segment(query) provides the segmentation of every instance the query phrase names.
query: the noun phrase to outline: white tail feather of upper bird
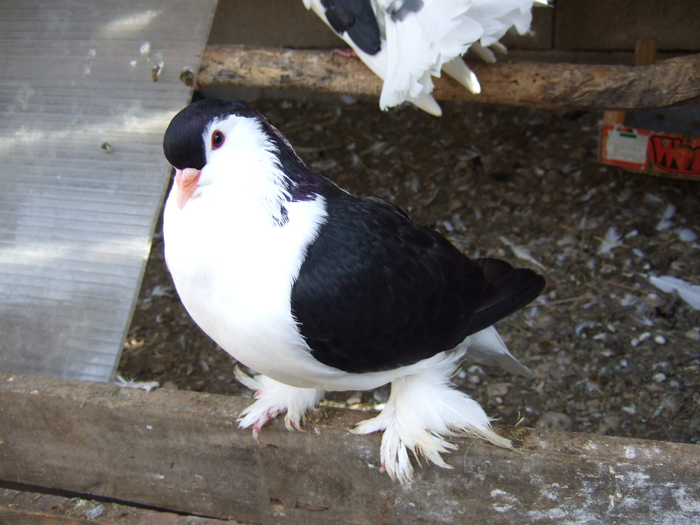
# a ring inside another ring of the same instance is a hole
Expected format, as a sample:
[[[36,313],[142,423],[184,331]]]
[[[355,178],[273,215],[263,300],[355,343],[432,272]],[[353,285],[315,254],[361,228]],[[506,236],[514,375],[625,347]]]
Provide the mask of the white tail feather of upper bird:
[[[433,85],[432,77],[439,77],[443,71],[452,77],[472,93],[479,94],[482,89],[476,77],[460,57],[473,47],[476,55],[490,63],[495,62],[496,57],[489,47],[503,53],[506,48],[498,41],[511,29],[522,35],[530,33],[533,5],[548,5],[548,0],[412,0],[365,0],[371,4],[380,33],[380,49],[375,55],[364,52],[347,32],[337,33],[384,82],[380,98],[380,108],[384,110],[409,101],[430,114],[441,116],[441,109],[432,97]],[[326,16],[326,7],[318,0],[303,0],[306,7],[312,10],[333,29]],[[342,4],[344,0],[336,0],[330,4]]]

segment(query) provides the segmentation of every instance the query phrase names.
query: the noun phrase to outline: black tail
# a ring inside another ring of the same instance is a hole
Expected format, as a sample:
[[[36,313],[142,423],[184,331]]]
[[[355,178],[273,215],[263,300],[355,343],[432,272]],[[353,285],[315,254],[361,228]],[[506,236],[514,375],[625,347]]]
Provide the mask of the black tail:
[[[490,326],[525,306],[538,296],[546,284],[544,278],[533,271],[528,269],[515,269],[507,262],[496,259],[482,258],[475,261],[481,267],[488,282],[480,304],[474,313],[470,329],[470,333],[475,333]]]

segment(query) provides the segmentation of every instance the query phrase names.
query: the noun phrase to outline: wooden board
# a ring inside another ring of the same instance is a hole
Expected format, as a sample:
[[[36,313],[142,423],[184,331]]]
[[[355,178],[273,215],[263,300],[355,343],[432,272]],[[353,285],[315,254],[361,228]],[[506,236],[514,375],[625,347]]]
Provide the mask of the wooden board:
[[[346,430],[368,414],[336,409],[320,409],[306,421],[306,433],[288,432],[279,421],[263,431],[257,444],[248,430],[239,430],[234,420],[250,399],[165,390],[146,392],[103,384],[0,374],[0,480],[102,497],[201,516],[252,523],[479,523],[550,523],[554,520],[581,523],[689,523],[700,516],[700,448],[691,445],[527,429],[499,429],[515,439],[518,451],[507,451],[478,441],[456,440],[461,449],[447,458],[455,469],[445,470],[432,466],[417,469],[415,482],[406,488],[394,483],[378,469],[380,435],[356,436]]]
[[[555,11],[553,32],[555,36],[554,47],[561,49],[596,49],[601,50],[634,49],[636,40],[655,36],[659,38],[661,49],[696,51],[700,49],[700,40],[697,28],[697,23],[700,16],[700,3],[696,0],[614,0],[560,0],[555,2]]]
[[[662,107],[691,102],[700,98],[700,54],[669,59],[659,64],[641,67],[614,65],[551,63],[528,61],[512,61],[493,64],[469,63],[479,79],[483,91],[475,96],[449,78],[436,79],[434,95],[437,100],[457,100],[556,109],[634,109]],[[381,91],[381,81],[358,59],[347,59],[329,51],[264,48],[233,45],[223,46],[207,46],[197,81],[197,88],[226,85],[340,93],[357,96],[366,95],[378,97]]]
[[[164,512],[100,500],[94,500],[77,497],[67,497],[31,491],[26,487],[22,487],[26,490],[8,489],[0,489],[0,525],[203,525],[237,525],[238,522]]]

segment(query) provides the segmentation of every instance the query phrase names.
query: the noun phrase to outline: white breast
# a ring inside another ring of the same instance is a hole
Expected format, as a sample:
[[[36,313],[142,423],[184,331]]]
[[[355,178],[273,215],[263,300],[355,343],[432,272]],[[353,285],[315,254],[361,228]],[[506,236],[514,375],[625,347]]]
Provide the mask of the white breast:
[[[308,244],[313,241],[326,215],[322,200],[286,203],[289,221],[283,226],[274,225],[267,210],[248,196],[236,197],[237,193],[223,192],[221,187],[202,187],[181,211],[177,206],[173,189],[166,204],[164,226],[166,260],[182,302],[196,323],[225,350],[244,364],[279,381],[293,384],[306,375],[308,362],[313,361],[291,315],[291,288],[298,273]]]

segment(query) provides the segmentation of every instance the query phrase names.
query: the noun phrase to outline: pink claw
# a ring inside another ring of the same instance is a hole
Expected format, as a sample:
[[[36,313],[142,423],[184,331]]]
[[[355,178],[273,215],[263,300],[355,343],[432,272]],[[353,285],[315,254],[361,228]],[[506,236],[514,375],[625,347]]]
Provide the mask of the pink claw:
[[[254,439],[258,442],[258,437],[263,426],[273,418],[269,411],[262,416],[253,424],[252,431]]]
[[[335,49],[334,48],[333,53],[347,58],[353,58],[357,57],[357,52],[352,49]]]
[[[299,425],[295,422],[294,421],[290,421],[290,424],[293,429],[303,433],[305,433],[305,430]]]

